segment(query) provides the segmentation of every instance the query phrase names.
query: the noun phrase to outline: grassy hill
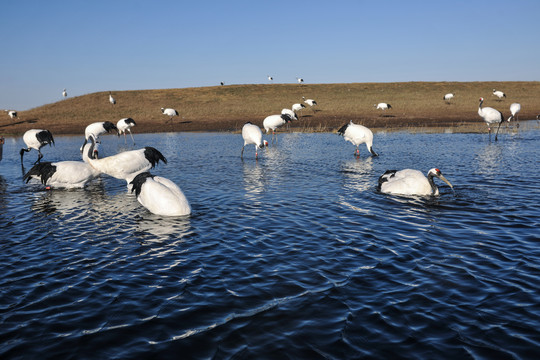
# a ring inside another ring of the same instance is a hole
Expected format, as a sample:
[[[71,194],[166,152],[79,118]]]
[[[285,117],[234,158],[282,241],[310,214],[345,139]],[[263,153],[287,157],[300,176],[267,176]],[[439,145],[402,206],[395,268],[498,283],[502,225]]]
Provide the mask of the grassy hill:
[[[501,111],[506,118],[510,115],[509,108],[511,103],[518,102],[522,104],[521,119],[533,119],[540,113],[540,82],[409,82],[403,83],[299,84],[234,85],[213,87],[126,91],[112,91],[118,103],[113,106],[108,101],[109,91],[93,93],[64,100],[25,111],[19,112],[19,119],[12,121],[5,112],[0,113],[0,135],[20,135],[30,128],[48,129],[55,134],[82,134],[86,125],[98,121],[116,121],[125,117],[132,117],[137,123],[136,132],[203,131],[238,131],[247,120],[262,127],[262,121],[268,115],[280,113],[282,108],[290,108],[293,103],[302,102],[302,96],[318,101],[317,112],[308,108],[299,113],[302,119],[292,124],[293,129],[301,131],[333,131],[350,120],[375,129],[380,128],[395,129],[407,127],[454,127],[483,132],[487,128],[477,113],[479,96],[485,98],[484,106],[491,106]],[[161,107],[173,107],[181,114],[171,122],[160,111]],[[373,105],[380,102],[390,103],[393,108],[387,111],[376,110]],[[491,94],[493,89],[503,90],[508,97],[501,101]],[[442,99],[444,94],[453,92],[457,96],[448,104]]]

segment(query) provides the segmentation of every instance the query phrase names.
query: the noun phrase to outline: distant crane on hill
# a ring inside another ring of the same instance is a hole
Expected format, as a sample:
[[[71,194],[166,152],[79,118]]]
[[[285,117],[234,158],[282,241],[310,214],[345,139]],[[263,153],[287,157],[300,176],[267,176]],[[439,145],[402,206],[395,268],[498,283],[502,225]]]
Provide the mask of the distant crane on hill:
[[[497,96],[499,100],[504,99],[502,98],[506,98],[506,94],[504,92],[496,90],[497,89],[493,89],[493,95]]]
[[[308,104],[313,111],[314,112],[315,112],[314,107],[315,105],[316,107],[317,103],[315,100],[311,99],[306,99],[303,95],[302,98],[306,104]]]
[[[13,110],[5,110],[8,114],[11,119],[16,119],[18,116],[17,111]]]
[[[291,108],[296,114],[299,110],[300,111],[307,107],[306,106],[300,103],[296,103],[291,106]]]
[[[66,88],[64,88],[62,94],[63,98],[65,99],[67,97],[67,93]]]
[[[114,98],[113,97],[111,91],[109,93],[109,102],[113,105],[117,104],[116,103],[116,99]]]
[[[374,107],[377,109],[385,110],[390,109],[393,107],[390,104],[386,103],[377,103],[379,104],[374,104]]]
[[[167,121],[172,121],[174,115],[175,116],[179,116],[179,112],[174,109],[170,108],[161,108],[162,113],[165,115],[170,116],[170,119]]]
[[[449,94],[445,94],[443,98],[447,104],[450,104],[450,100],[454,98],[455,96],[455,94],[453,93],[447,93]]]

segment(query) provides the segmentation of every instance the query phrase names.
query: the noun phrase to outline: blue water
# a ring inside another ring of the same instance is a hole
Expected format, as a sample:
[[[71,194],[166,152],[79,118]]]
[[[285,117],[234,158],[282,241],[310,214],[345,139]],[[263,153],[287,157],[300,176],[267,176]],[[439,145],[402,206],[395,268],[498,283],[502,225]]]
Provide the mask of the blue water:
[[[192,217],[168,218],[152,215],[127,193],[126,182],[103,176],[82,190],[44,190],[40,183],[23,184],[19,153],[21,138],[7,138],[0,167],[0,358],[65,358],[306,359],[397,358],[530,359],[540,355],[540,191],[539,186],[540,132],[535,122],[523,123],[521,132],[504,132],[496,143],[483,134],[375,133],[374,149],[381,156],[372,158],[362,144],[360,158],[353,157],[354,147],[335,134],[280,133],[277,145],[264,150],[256,162],[253,147],[246,148],[243,163],[240,158],[241,135],[217,133],[135,134],[136,147],[156,146],[169,161],[151,172],[171,179],[181,187],[193,207]],[[394,197],[376,192],[377,178],[387,169],[415,168],[425,172],[437,166],[454,186],[455,194],[441,181],[439,198]],[[44,160],[79,160],[82,137],[56,136],[56,146],[43,148]],[[102,138],[102,156],[133,147],[112,136]],[[38,155],[33,151],[25,155],[26,172]]]

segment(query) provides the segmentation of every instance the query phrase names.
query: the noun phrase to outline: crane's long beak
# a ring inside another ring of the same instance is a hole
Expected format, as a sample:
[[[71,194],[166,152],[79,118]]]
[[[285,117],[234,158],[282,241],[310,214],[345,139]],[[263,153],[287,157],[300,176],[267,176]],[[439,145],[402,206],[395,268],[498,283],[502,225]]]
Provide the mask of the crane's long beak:
[[[455,197],[455,194],[456,196],[454,189],[453,190],[453,185],[441,174],[437,175],[437,177],[443,181],[448,185],[449,185],[452,190],[452,191]]]
[[[437,177],[443,181],[453,189],[453,185],[441,174],[437,175]]]

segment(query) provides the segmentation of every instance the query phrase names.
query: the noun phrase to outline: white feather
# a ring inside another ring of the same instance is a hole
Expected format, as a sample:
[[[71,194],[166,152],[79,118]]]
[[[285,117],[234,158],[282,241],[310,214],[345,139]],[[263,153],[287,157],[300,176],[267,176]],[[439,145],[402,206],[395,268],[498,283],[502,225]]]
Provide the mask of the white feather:
[[[141,191],[137,199],[140,204],[156,215],[171,216],[178,216],[189,215],[191,212],[190,204],[184,194],[178,186],[169,179],[157,176],[152,177],[148,177],[141,187]]]

